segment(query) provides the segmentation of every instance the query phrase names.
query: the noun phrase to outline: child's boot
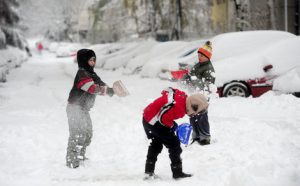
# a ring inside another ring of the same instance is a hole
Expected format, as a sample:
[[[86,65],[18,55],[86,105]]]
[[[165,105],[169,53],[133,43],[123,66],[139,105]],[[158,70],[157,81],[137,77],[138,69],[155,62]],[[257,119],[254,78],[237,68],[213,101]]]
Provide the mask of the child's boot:
[[[173,174],[173,178],[175,179],[177,179],[189,177],[193,176],[191,174],[187,174],[183,172],[182,171],[182,164],[177,164],[175,165],[171,165],[171,167]]]

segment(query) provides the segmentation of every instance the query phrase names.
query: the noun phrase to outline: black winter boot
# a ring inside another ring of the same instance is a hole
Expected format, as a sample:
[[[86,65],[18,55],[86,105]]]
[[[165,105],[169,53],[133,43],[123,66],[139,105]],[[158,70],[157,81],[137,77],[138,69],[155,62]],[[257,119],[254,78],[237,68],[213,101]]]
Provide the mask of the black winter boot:
[[[199,139],[198,143],[201,145],[209,145],[210,143],[210,139],[205,139],[200,141]]]
[[[155,166],[155,162],[146,162],[145,169],[145,175],[144,180],[153,179],[155,179],[157,177],[154,173]]]
[[[183,172],[182,171],[182,164],[178,164],[176,165],[171,165],[171,167],[173,174],[173,178],[175,179],[177,179],[189,177],[193,176],[191,174],[187,174]]]
[[[148,162],[147,160],[145,167],[145,172],[146,174],[153,173],[154,173],[155,166],[155,162]]]
[[[71,162],[69,161],[66,163],[67,167],[71,168],[75,168],[74,169],[79,167],[80,164],[79,161],[75,161]]]

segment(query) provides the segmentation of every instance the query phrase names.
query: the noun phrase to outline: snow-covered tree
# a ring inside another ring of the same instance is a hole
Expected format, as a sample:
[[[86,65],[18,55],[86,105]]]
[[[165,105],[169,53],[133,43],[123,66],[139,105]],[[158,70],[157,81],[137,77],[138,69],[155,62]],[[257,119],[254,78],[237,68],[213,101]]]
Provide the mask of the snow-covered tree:
[[[250,12],[250,5],[249,0],[234,0],[236,11],[236,30],[239,31],[243,31],[250,30],[251,28],[250,21],[249,23],[250,17],[249,18]]]
[[[17,10],[17,6],[18,8],[19,4],[17,0],[1,0],[0,3],[0,48],[5,48],[6,44],[10,45],[24,49],[24,40],[18,28],[18,24],[20,19]]]
[[[100,0],[95,2],[95,5],[91,6],[92,11],[94,15],[94,23],[89,35],[92,42],[113,41],[124,38],[137,37],[151,37],[160,40],[170,40],[182,39],[191,35],[196,36],[206,35],[211,32],[210,15],[209,16],[210,11],[209,4],[206,0],[191,0],[187,1],[177,0],[168,0],[164,1],[158,0],[122,0],[124,1],[116,0]]]
[[[15,8],[19,6],[19,4],[17,0],[1,0],[0,3],[0,25],[3,26],[13,26],[17,24],[19,20],[19,17]]]
[[[20,12],[21,18],[20,22],[26,29],[26,36],[31,37],[42,36],[46,36],[54,40],[60,41],[65,40],[71,41],[77,40],[76,36],[78,31],[77,27],[79,19],[79,16],[84,6],[83,5],[88,0],[50,0],[52,1],[46,0],[24,0],[20,2]]]
[[[276,30],[277,28],[276,23],[275,10],[275,6],[274,6],[275,4],[274,0],[268,0],[268,3],[267,3],[269,10],[270,14],[270,18],[271,28],[272,30]]]

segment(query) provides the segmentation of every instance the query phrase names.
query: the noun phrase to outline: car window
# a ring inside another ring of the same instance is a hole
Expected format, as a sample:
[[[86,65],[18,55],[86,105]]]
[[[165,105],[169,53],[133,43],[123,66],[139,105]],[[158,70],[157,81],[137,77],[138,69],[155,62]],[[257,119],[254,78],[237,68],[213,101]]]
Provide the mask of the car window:
[[[179,57],[185,57],[191,54],[198,49],[196,48],[193,49],[186,52],[182,55]]]

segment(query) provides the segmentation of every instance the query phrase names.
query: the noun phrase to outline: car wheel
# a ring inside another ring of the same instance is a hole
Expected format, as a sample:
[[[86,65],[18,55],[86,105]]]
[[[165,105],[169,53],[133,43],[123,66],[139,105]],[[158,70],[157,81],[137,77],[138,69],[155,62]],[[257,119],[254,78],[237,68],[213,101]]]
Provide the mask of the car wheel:
[[[236,96],[243,97],[247,97],[251,94],[250,93],[247,87],[247,86],[242,83],[238,82],[234,82],[227,84],[224,89],[223,92],[223,96],[226,97],[232,97]]]

